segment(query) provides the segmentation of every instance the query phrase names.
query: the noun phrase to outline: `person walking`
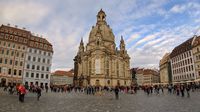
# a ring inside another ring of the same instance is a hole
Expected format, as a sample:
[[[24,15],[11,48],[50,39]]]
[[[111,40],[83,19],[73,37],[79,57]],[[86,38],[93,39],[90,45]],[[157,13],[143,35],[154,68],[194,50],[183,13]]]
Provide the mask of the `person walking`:
[[[49,89],[48,85],[45,85],[46,94],[48,91],[48,87]]]
[[[188,84],[186,87],[187,95],[187,97],[190,97],[190,86]]]
[[[117,101],[119,98],[119,88],[120,87],[116,86],[114,92],[115,90],[115,97]]]
[[[39,102],[39,98],[41,97],[41,89],[38,85],[36,89],[37,95],[37,99]]]
[[[26,93],[26,90],[24,86],[22,85],[24,84],[20,84],[19,89],[18,87],[19,91],[18,89],[19,93],[19,100],[20,102],[24,102],[24,97]]]
[[[184,97],[184,89],[185,91],[184,85],[182,85],[180,86],[181,96]]]

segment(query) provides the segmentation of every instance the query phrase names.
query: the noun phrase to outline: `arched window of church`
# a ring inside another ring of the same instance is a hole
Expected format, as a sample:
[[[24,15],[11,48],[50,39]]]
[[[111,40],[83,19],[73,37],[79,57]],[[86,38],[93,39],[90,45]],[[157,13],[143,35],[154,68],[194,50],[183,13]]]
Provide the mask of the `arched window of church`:
[[[107,84],[110,85],[110,80],[109,81],[108,79]]]
[[[98,57],[95,61],[95,73],[97,74],[101,74],[101,66],[100,59]]]
[[[117,68],[117,77],[119,77],[119,65],[118,60],[116,64]]]
[[[126,68],[125,70],[125,64],[123,64],[123,73],[125,78],[125,72]]]
[[[96,83],[96,86],[99,86],[100,84],[99,80],[97,79],[95,83]]]
[[[109,75],[109,60],[107,58],[106,63],[106,71],[108,77]]]
[[[91,75],[92,74],[91,61],[89,61],[89,74]]]
[[[99,40],[97,40],[97,44],[99,47]]]

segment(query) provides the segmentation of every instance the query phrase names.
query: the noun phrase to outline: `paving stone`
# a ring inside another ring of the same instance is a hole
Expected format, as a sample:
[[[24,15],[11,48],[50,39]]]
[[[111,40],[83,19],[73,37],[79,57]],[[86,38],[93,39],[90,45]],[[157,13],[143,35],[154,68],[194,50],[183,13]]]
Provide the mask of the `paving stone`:
[[[200,112],[200,92],[191,92],[191,96],[190,98],[177,96],[173,94],[169,94],[166,92],[165,94],[155,95],[155,94],[147,96],[143,91],[138,91],[138,93],[136,94],[126,94],[120,93],[120,99],[116,101],[113,93],[106,93],[103,96],[87,95],[83,93],[50,93],[52,92],[47,93],[43,92],[40,101],[37,101],[37,99],[36,94],[30,93],[28,93],[25,97],[25,101],[26,102],[22,103],[18,101],[18,96],[16,95],[10,95],[6,92],[0,90],[0,112]]]

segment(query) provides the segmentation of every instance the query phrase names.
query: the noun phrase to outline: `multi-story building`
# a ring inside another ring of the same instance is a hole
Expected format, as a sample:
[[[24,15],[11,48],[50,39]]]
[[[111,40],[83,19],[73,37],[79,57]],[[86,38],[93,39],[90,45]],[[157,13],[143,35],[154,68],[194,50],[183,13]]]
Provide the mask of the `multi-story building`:
[[[166,53],[160,61],[159,65],[160,71],[160,82],[164,84],[168,84],[173,82],[172,81],[171,76],[172,78],[171,74],[170,59],[170,53]]]
[[[144,79],[143,78],[143,70],[145,69],[137,69],[136,73],[136,77],[137,85],[142,86],[143,84]]]
[[[192,42],[196,39],[193,37],[189,39],[178,46],[174,48],[170,55],[171,67],[172,73],[172,77],[173,83],[180,82],[192,81],[196,79],[194,63],[194,60],[192,50]]]
[[[51,67],[51,63],[53,52],[52,46],[46,39],[42,38],[32,35],[31,35],[28,46],[27,53],[25,60],[24,76],[23,81],[26,85],[30,85],[34,84],[42,86],[49,86],[50,84],[50,79],[51,71],[50,73]]]
[[[137,83],[139,86],[148,85],[158,84],[160,82],[159,73],[158,71],[152,69],[148,69],[140,68],[142,69],[137,69],[136,74]]]
[[[143,85],[150,85],[157,84],[161,81],[158,80],[160,79],[159,74],[157,71],[150,69],[144,69],[143,74]]]
[[[0,80],[2,85],[9,84],[13,83],[11,84],[21,83],[26,81],[26,77],[25,73],[27,72],[27,69],[25,69],[30,62],[28,61],[27,60],[30,55],[29,50],[32,49],[38,49],[38,53],[40,49],[41,52],[46,52],[46,56],[41,57],[42,59],[45,58],[46,63],[45,67],[49,67],[49,72],[45,72],[49,74],[50,74],[50,70],[52,55],[53,51],[52,46],[47,40],[39,37],[33,36],[30,31],[25,30],[25,28],[21,29],[17,28],[17,26],[13,27],[9,25],[1,25],[0,28]],[[37,53],[32,53],[31,56],[35,56],[36,54],[38,57]],[[36,71],[41,73],[43,71]],[[35,73],[35,71],[31,70],[31,71]],[[50,56],[47,55],[50,53]],[[41,63],[38,64],[42,65]],[[35,62],[31,63],[32,64]]]
[[[73,83],[73,78],[74,74],[73,71],[65,71],[57,70],[59,71],[54,71],[56,72],[52,73],[51,78],[51,85],[56,86],[57,86],[72,85]]]
[[[14,84],[23,82],[22,81],[23,74],[24,68],[23,70],[24,66],[26,53],[28,40],[29,34],[29,32],[22,29],[21,29],[10,27],[9,23],[8,26],[3,26],[5,25],[0,26],[0,75],[1,83],[2,85],[14,83]]]
[[[195,39],[194,40],[192,43],[193,49],[192,47],[192,51],[195,67],[194,66],[195,69],[195,73],[196,77],[195,81],[200,81],[200,36],[194,36]]]
[[[115,37],[109,25],[107,24],[106,19],[106,15],[104,11],[100,10],[97,15],[97,20],[96,25],[92,27],[89,37],[89,41],[86,46],[85,48],[83,41],[84,40],[81,40],[78,52],[74,59],[75,67],[74,66],[75,72],[75,78],[74,76],[75,85],[82,86],[92,85],[99,86],[114,86],[119,85],[124,86],[128,86],[131,84],[130,67],[130,58],[125,47],[125,43],[122,36],[119,47],[120,49],[117,48],[115,42]]]

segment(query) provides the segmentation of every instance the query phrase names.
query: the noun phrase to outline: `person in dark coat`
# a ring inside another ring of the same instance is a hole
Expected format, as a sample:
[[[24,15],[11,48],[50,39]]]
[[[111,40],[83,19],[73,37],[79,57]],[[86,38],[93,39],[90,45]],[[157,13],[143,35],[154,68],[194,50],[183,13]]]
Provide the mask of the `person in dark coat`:
[[[37,95],[37,99],[39,102],[39,98],[41,97],[41,89],[38,85],[36,89]]]
[[[114,91],[115,93],[115,97],[118,101],[119,97],[119,88],[120,87],[116,86]]]
[[[183,85],[180,86],[181,96],[184,97],[184,91],[185,89]]]
[[[188,84],[186,87],[187,95],[187,97],[190,97],[190,86]]]

